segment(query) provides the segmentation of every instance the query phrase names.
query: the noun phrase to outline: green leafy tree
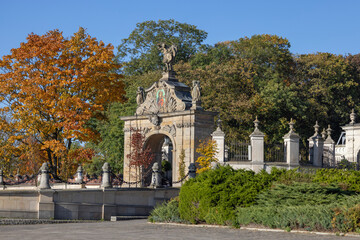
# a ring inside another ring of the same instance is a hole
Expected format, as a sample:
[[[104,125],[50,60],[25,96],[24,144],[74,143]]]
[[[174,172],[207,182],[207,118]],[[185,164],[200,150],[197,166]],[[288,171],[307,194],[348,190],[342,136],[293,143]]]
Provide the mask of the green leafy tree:
[[[307,118],[300,122],[300,129],[308,129],[307,136],[313,132],[312,126],[318,119],[320,126],[326,126],[330,123],[335,130],[335,135],[339,135],[341,131],[340,126],[348,123],[349,114],[352,108],[356,106],[360,99],[359,79],[354,71],[354,69],[344,56],[327,53],[311,54],[301,55],[296,58],[296,83],[298,87],[298,96],[307,107],[305,117]]]
[[[241,59],[234,59],[218,64],[214,62],[204,67],[194,68],[188,63],[182,63],[175,66],[179,76],[179,80],[189,85],[193,79],[200,80],[202,89],[202,105],[207,110],[219,111],[221,119],[223,120],[223,128],[227,134],[227,137],[233,139],[246,139],[251,132],[252,122],[255,117],[254,112],[258,104],[257,100],[257,95],[252,81],[254,73],[252,69],[252,64]]]
[[[171,44],[175,44],[178,49],[176,61],[187,61],[197,51],[201,44],[207,37],[207,33],[193,25],[178,22],[172,19],[169,20],[147,21],[137,24],[135,29],[131,33],[128,38],[122,40],[120,45],[118,47],[118,58],[120,62],[124,63],[124,70],[127,75],[140,74],[150,71],[162,69],[162,61],[157,44],[162,43]]]

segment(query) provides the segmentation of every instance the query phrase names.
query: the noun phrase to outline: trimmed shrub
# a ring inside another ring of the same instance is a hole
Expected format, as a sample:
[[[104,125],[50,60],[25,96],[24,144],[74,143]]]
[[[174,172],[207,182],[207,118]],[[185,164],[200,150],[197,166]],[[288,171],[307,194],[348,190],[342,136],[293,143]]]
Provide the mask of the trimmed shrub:
[[[227,224],[233,220],[235,216],[235,209],[239,206],[244,207],[254,205],[258,193],[264,189],[268,188],[276,177],[263,171],[257,174],[252,171],[246,170],[235,170],[228,166],[224,167],[219,167],[216,169],[207,171],[188,181],[183,185],[180,191],[180,196],[179,210],[181,218],[192,223],[206,222],[220,224]]]
[[[281,197],[276,192],[280,191],[279,189],[283,189],[285,185],[280,185],[270,190],[265,194],[263,193],[259,195],[258,205],[244,208],[237,208],[236,219],[233,226],[246,225],[252,223],[259,224],[273,228],[288,228],[292,229],[297,228],[303,228],[309,230],[316,230],[320,231],[327,230],[346,232],[359,230],[360,226],[360,206],[358,203],[360,200],[360,195],[356,195],[352,192],[343,192],[339,187],[327,186],[317,188],[314,184],[302,184],[295,186],[285,186],[292,190],[280,192],[291,192],[299,187],[305,189],[305,192],[298,195],[302,194],[307,196],[296,197],[292,198],[290,194],[288,197]],[[321,204],[316,204],[320,199],[322,195],[326,198]],[[273,201],[278,197],[282,198],[278,201]],[[266,201],[265,197],[269,197],[269,201]],[[334,197],[338,199],[331,202]],[[315,200],[310,200],[312,196]],[[269,195],[274,192],[273,196]],[[325,196],[327,192],[329,196]],[[280,186],[281,188],[275,189]]]
[[[313,182],[322,183],[338,183],[344,189],[350,190],[353,191],[360,192],[360,173],[359,171],[340,169],[321,169],[317,170],[314,177],[313,178]]]
[[[148,219],[149,219],[150,222],[185,222],[180,218],[179,209],[178,211],[179,204],[179,200],[180,199],[177,198],[173,199],[168,202],[164,203],[152,210]]]
[[[333,184],[327,185],[315,183],[294,183],[291,185],[277,184],[271,188],[260,193],[256,202],[256,205],[263,206],[288,206],[311,205],[320,205],[329,204],[341,201],[348,196],[354,195],[357,193],[353,191],[346,191],[341,188],[338,184]]]

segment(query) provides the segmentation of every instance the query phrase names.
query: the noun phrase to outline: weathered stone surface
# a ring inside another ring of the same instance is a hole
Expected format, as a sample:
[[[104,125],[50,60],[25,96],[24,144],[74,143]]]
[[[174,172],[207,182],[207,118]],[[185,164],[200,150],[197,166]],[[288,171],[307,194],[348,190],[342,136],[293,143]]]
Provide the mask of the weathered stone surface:
[[[149,115],[161,113],[175,112],[179,111],[183,111],[190,108],[192,100],[189,87],[182,83],[165,80],[156,82],[149,88],[145,90],[146,97],[144,102],[139,105],[136,111],[136,115]]]

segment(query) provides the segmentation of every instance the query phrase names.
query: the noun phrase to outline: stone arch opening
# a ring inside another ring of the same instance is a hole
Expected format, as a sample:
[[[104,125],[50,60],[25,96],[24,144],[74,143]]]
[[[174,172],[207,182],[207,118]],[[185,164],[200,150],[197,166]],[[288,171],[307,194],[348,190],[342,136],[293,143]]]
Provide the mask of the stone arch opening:
[[[174,163],[173,155],[174,145],[175,145],[169,136],[165,134],[159,133],[158,134],[154,134],[148,137],[145,142],[144,149],[149,147],[154,155],[154,159],[153,163],[158,162],[160,169],[164,169],[163,176],[163,184],[170,186],[172,186],[172,178],[173,180],[172,174]],[[145,181],[148,186],[151,180],[151,176],[148,176]]]

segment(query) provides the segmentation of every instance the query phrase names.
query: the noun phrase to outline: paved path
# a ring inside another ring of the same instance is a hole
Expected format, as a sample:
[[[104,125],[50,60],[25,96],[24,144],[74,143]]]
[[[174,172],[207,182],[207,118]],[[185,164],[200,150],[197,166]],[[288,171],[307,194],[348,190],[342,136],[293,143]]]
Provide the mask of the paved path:
[[[26,240],[24,239],[47,240],[51,239],[58,240],[65,240],[116,239],[134,239],[138,240],[153,239],[193,239],[200,240],[219,239],[223,240],[228,239],[257,240],[261,239],[272,240],[304,240],[340,239],[349,240],[354,239],[359,240],[360,238],[356,237],[343,237],[318,235],[305,233],[269,232],[255,231],[240,229],[235,229],[216,227],[202,227],[156,224],[147,223],[146,220],[127,220],[129,221],[109,222],[79,223],[50,224],[28,225],[20,225],[0,226],[0,240],[17,239]]]

